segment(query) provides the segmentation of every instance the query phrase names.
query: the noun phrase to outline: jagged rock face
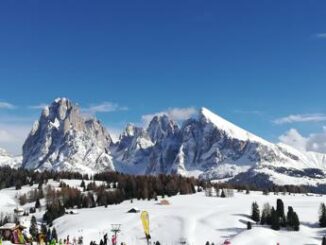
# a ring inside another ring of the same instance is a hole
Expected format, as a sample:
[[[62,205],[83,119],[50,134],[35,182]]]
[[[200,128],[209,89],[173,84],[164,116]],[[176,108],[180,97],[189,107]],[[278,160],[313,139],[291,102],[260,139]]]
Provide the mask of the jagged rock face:
[[[113,147],[112,151],[114,154],[117,165],[117,169],[120,171],[139,174],[149,174],[170,173],[172,172],[171,168],[179,147],[178,132],[179,130],[177,124],[164,115],[162,116],[155,116],[150,123],[146,130],[142,128],[131,125],[128,125],[121,136],[119,142]]]
[[[238,127],[219,117],[206,109],[202,109],[197,118],[192,118],[185,121],[180,130],[175,122],[171,120],[166,116],[155,116],[150,123],[146,130],[139,128],[132,127],[123,134],[118,145],[119,152],[124,152],[124,157],[119,159],[120,165],[137,164],[142,161],[142,170],[136,173],[157,174],[161,173],[170,174],[201,175],[202,178],[213,179],[217,179],[230,178],[240,173],[256,167],[284,165],[288,165],[294,167],[303,162],[303,157],[284,149],[284,148],[268,142]],[[142,147],[135,147],[136,143],[146,140],[146,150]],[[307,157],[305,164],[309,161]],[[129,131],[133,133],[125,133]]]
[[[179,130],[178,126],[175,121],[170,120],[168,116],[167,115],[164,115],[160,116],[154,116],[154,117],[151,121],[147,129],[147,132],[151,140],[151,141],[155,143],[165,139],[166,138],[173,136],[173,135],[178,134]]]
[[[233,174],[243,171],[262,161],[271,161],[276,159],[281,160],[272,149],[265,145],[253,136],[247,137],[247,133],[242,131],[233,125],[228,125],[222,118],[217,118],[218,122],[214,121],[214,117],[218,117],[204,108],[199,114],[198,118],[187,119],[180,130],[175,121],[169,119],[166,115],[154,117],[146,130],[129,125],[121,137],[115,152],[118,153],[118,159],[121,165],[139,164],[141,162],[144,169],[137,173],[156,174],[162,173],[169,174],[187,174],[192,171],[203,172],[208,172],[214,170],[214,174],[210,174],[210,176],[229,177]],[[241,138],[234,137],[233,133],[237,134],[241,133],[243,137]],[[140,142],[147,142],[145,147],[141,146]],[[215,174],[217,170],[220,174]]]
[[[326,183],[326,155],[312,152],[300,152],[286,145],[276,145],[258,137],[242,129],[204,108],[199,111],[198,115],[183,122],[181,128],[166,115],[155,116],[146,129],[129,124],[121,135],[117,143],[112,143],[111,137],[98,120],[94,119],[86,119],[82,117],[77,106],[66,99],[58,99],[43,110],[40,118],[34,125],[23,147],[23,167],[30,169],[68,170],[89,173],[113,170],[131,174],[179,174],[195,176],[206,179],[233,179],[238,182],[243,181],[247,178],[257,178],[265,183],[277,183],[288,184],[283,180],[290,180],[294,183],[322,183]],[[309,182],[299,182],[300,178]],[[0,166],[1,164],[1,150],[0,152]]]
[[[149,125],[147,131],[150,136],[152,140],[155,144],[152,149],[152,152],[149,159],[149,163],[146,169],[146,174],[157,174],[164,173],[166,174],[177,173],[174,162],[177,156],[181,142],[179,126],[174,121],[169,119],[166,115],[162,116],[155,116]]]
[[[156,135],[156,138],[151,136],[157,141],[153,149],[148,167],[146,173],[178,173],[183,174],[189,171],[200,171],[205,172],[219,167],[224,164],[228,164],[243,165],[247,168],[259,162],[263,158],[269,156],[271,152],[265,156],[260,148],[262,148],[257,142],[246,140],[240,140],[231,136],[225,131],[221,129],[211,121],[204,111],[201,111],[198,118],[186,120],[180,131],[174,122],[167,123],[168,121],[166,116],[162,117],[160,122],[159,117],[155,117],[150,124],[148,131],[150,135]],[[156,125],[171,125],[164,131],[169,133],[161,133],[159,129],[163,128]],[[230,176],[230,170],[226,173]]]
[[[150,157],[148,166],[147,166],[146,170],[146,174],[178,174],[178,170],[176,169],[179,167],[174,164],[175,160],[178,154],[180,145],[177,136],[172,137],[163,141],[161,141],[161,143],[154,146],[153,151]]]
[[[37,169],[41,170],[45,169],[56,170],[70,170],[88,172],[94,172],[106,170],[114,170],[114,168],[109,151],[109,147],[112,141],[110,136],[106,130],[97,119],[86,119],[80,115],[79,107],[63,97],[54,101],[50,106],[43,109],[40,119],[36,121],[30,133],[23,146],[23,167],[30,169]]]
[[[129,172],[137,174],[143,174],[145,170],[147,164],[149,160],[149,156],[151,152],[151,149],[154,145],[147,133],[143,128],[139,127],[129,124],[121,135],[118,143],[111,147],[113,153],[115,157],[115,161],[120,164],[116,165],[122,167],[117,170],[124,172]]]

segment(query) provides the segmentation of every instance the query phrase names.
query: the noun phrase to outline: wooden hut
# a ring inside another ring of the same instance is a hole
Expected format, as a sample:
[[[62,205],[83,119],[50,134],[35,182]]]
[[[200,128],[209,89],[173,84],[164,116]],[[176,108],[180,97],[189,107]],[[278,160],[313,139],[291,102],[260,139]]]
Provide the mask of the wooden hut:
[[[168,200],[164,199],[162,199],[159,204],[162,205],[170,205],[170,202]]]

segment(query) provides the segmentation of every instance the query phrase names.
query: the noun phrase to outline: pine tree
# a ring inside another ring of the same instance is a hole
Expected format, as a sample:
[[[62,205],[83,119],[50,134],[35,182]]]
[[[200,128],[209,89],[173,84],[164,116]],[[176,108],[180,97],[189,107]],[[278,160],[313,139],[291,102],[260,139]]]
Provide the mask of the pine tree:
[[[322,239],[322,245],[326,245],[326,240],[325,235]]]
[[[263,225],[268,224],[266,225],[271,225],[271,208],[269,204],[270,203],[265,203],[263,207],[261,218],[261,224]]]
[[[296,212],[295,213],[292,207],[288,207],[287,220],[287,226],[288,226],[294,230],[295,231],[299,231],[300,222],[298,216]]]
[[[15,187],[16,190],[20,190],[22,186],[22,184],[20,180],[17,180]]]
[[[226,196],[224,190],[222,189],[220,197],[223,198],[227,197]]]
[[[287,220],[287,226],[292,227],[294,227],[294,212],[292,207],[290,206],[288,207]]]
[[[279,230],[280,228],[279,218],[277,213],[274,208],[274,206],[271,210],[271,228],[274,230]]]
[[[293,230],[295,231],[299,231],[300,227],[300,223],[299,218],[296,212],[294,212],[293,215]]]
[[[281,199],[277,199],[277,204],[276,211],[280,221],[280,225],[284,227],[286,226],[286,222],[284,210],[284,204],[282,200]]]
[[[85,181],[83,179],[80,186],[82,189],[83,187],[83,191],[87,190],[86,189]]]
[[[38,190],[44,189],[43,188],[43,181],[41,179],[38,185]]]
[[[252,225],[251,222],[248,221],[247,224],[247,230],[251,230],[252,229]]]
[[[47,230],[46,239],[47,241],[51,241],[52,240],[52,236],[51,229],[49,229]]]
[[[260,220],[260,213],[258,204],[255,202],[253,202],[252,205],[252,212],[251,216],[252,220],[256,221],[254,222],[259,222]]]
[[[33,239],[36,240],[36,239],[38,232],[37,222],[35,216],[32,216],[31,219],[31,225],[29,231]]]
[[[319,223],[320,227],[325,228],[326,226],[326,207],[324,203],[321,203],[319,213]]]
[[[37,198],[35,204],[35,209],[36,209],[40,208],[41,204],[40,206],[40,202],[39,198]]]
[[[58,238],[57,233],[55,227],[53,227],[51,237],[52,235],[52,239],[56,239],[54,240],[58,241]]]

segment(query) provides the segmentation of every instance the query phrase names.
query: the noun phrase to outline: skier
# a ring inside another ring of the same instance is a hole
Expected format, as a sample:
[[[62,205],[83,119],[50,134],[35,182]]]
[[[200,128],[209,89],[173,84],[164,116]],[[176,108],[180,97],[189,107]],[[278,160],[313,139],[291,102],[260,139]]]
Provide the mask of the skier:
[[[116,245],[117,241],[115,234],[114,236],[113,234],[111,239],[112,245]]]
[[[83,243],[83,237],[81,235],[78,239],[78,245],[82,245]]]
[[[230,240],[225,240],[223,244],[224,245],[231,245],[231,244]]]
[[[103,238],[104,240],[104,245],[107,245],[108,235],[106,233]]]

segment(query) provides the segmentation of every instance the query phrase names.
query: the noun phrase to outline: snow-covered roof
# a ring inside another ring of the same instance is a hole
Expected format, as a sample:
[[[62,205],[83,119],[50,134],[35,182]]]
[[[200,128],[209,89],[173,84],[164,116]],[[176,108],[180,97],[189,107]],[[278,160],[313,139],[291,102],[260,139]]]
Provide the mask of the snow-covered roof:
[[[18,228],[23,228],[21,229],[27,228],[22,225],[17,225],[14,223],[7,223],[5,224],[4,225],[0,227],[0,230],[14,230]]]
[[[18,207],[14,209],[14,212],[24,212],[24,210],[25,209],[21,208]]]
[[[129,213],[134,212],[140,212],[140,209],[136,208],[138,207],[134,207],[132,208],[128,211]]]
[[[17,226],[16,225],[15,223],[8,223],[4,224],[4,225],[0,227],[0,229],[13,229]]]

